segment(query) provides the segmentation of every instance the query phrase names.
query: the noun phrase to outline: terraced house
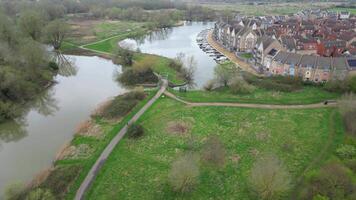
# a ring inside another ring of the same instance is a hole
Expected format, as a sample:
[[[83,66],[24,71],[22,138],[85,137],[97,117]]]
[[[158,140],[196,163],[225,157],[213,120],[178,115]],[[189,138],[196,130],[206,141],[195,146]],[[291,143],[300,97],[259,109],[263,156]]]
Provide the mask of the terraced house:
[[[262,69],[261,71],[267,75],[279,75],[299,77],[306,81],[325,82],[331,79],[344,79],[350,71],[356,70],[350,63],[355,63],[356,57],[356,16],[350,16],[342,18],[339,17],[335,18],[333,14],[319,10],[311,12],[303,12],[303,18],[299,13],[293,16],[273,16],[246,18],[248,17],[238,17],[228,23],[221,21],[215,24],[213,32],[214,39],[221,44],[227,49],[237,55],[241,52],[251,52],[254,58],[249,60],[250,64]],[[305,17],[307,13],[312,14],[312,17]]]

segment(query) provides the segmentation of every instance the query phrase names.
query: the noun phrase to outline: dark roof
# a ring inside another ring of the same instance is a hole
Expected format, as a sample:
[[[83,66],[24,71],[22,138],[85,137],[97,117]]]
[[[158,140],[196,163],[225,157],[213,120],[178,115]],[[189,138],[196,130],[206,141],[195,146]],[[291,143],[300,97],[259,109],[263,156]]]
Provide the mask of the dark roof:
[[[331,58],[329,57],[318,57],[317,66],[317,68],[322,69],[330,69],[331,67]]]
[[[297,65],[299,62],[302,56],[300,54],[292,53],[288,53],[288,56],[286,60],[285,59],[285,64],[293,65]]]
[[[277,52],[279,53],[273,58],[273,60],[278,62],[285,63],[283,62],[287,59],[288,53],[280,51],[281,52]]]
[[[307,55],[303,55],[301,60],[299,64],[300,65],[303,67],[308,67],[315,68],[315,66],[316,56]]]
[[[349,66],[354,70],[356,70],[356,58],[351,58],[347,60]]]
[[[347,70],[348,66],[347,61],[346,63],[346,58],[342,57],[335,57],[333,60],[333,66],[335,70]]]

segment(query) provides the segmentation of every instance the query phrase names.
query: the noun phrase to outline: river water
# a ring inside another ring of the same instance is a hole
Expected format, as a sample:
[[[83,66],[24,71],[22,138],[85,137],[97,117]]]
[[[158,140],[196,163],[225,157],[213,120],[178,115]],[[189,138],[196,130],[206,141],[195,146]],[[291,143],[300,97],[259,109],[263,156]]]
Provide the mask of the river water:
[[[121,72],[121,67],[114,64],[110,61],[97,57],[73,56],[68,56],[72,58],[77,69],[76,75],[70,76],[62,76],[58,75],[56,79],[58,83],[42,93],[38,95],[36,101],[28,103],[28,110],[22,119],[15,122],[9,122],[0,124],[0,199],[1,199],[5,186],[12,183],[28,181],[42,170],[49,167],[56,153],[64,144],[72,139],[76,125],[89,118],[91,112],[99,103],[104,101],[110,97],[117,95],[126,91],[113,79],[115,74]],[[161,55],[166,57],[173,58],[179,53],[184,53],[189,56],[194,56],[197,63],[197,69],[195,75],[195,80],[197,87],[201,87],[205,82],[213,77],[213,71],[215,64],[214,60],[202,51],[196,43],[196,37],[202,30],[213,27],[213,23],[206,23],[195,22],[191,23],[187,23],[183,26],[153,32],[145,37],[128,40],[125,42],[134,43],[143,52]],[[72,69],[66,69],[63,74],[71,74]]]
[[[204,52],[200,49],[196,41],[197,36],[202,30],[214,27],[214,22],[185,22],[185,26],[174,27],[176,28],[163,29],[159,31],[152,32],[152,33],[140,38],[128,39],[119,44],[126,45],[130,48],[134,49],[138,48],[141,52],[160,55],[171,58],[175,58],[179,53],[183,53],[187,56],[194,56],[197,66],[194,78],[195,82],[197,88],[201,88],[207,81],[213,78],[214,68],[216,66],[216,62]]]
[[[105,101],[108,98],[122,93],[126,90],[120,87],[113,79],[115,74],[121,71],[121,67],[114,64],[110,61],[97,57],[70,56],[77,69],[76,75],[70,76],[56,76],[57,83],[42,94],[32,103],[31,108],[24,118],[16,122],[7,122],[0,125],[0,200],[4,190],[5,186],[12,183],[28,181],[43,169],[49,167],[56,153],[61,147],[64,144],[72,139],[76,125],[90,116],[90,112],[101,102]]]

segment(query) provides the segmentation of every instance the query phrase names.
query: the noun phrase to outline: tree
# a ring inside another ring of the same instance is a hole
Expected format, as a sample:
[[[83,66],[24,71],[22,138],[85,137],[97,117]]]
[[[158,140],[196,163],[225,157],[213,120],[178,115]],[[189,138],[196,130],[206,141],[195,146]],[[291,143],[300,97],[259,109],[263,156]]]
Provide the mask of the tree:
[[[127,133],[129,138],[134,139],[136,139],[142,136],[143,136],[144,133],[144,129],[141,125],[137,124],[133,124],[129,126]]]
[[[55,200],[55,198],[51,192],[51,191],[47,189],[38,188],[33,191],[29,193],[29,194],[26,198],[26,200]]]
[[[184,193],[192,191],[194,187],[198,182],[199,172],[199,168],[195,159],[193,155],[189,154],[188,154],[181,157],[175,161],[173,162],[172,167],[169,173],[168,179],[169,183],[174,191]]]
[[[194,80],[194,76],[196,69],[197,64],[194,58],[194,56],[189,56],[188,58],[187,56],[186,62],[181,69],[180,72],[181,75],[186,82],[188,86],[193,87],[195,85]]]
[[[134,53],[131,51],[127,49],[123,48],[116,47],[113,52],[113,62],[116,64],[120,64],[126,66],[131,66],[133,63],[133,59]]]
[[[41,15],[41,13],[35,10],[26,10],[20,14],[19,22],[19,26],[23,33],[24,33],[28,35],[34,40],[38,40],[41,36],[42,31],[45,24],[44,16]]]
[[[278,158],[274,155],[264,155],[259,157],[252,167],[251,172],[249,179],[250,184],[252,189],[261,199],[268,200],[276,199],[285,193],[290,189],[290,176],[288,172]]]
[[[202,158],[206,163],[211,164],[218,167],[223,167],[225,163],[225,158],[226,152],[223,144],[219,139],[217,136],[209,136],[209,137],[205,144],[203,148],[202,154]]]
[[[64,22],[65,21],[59,20],[54,20],[47,25],[45,29],[46,35],[46,40],[48,43],[52,45],[55,50],[59,50],[61,46],[63,41],[68,33],[69,29],[69,25]]]
[[[230,88],[232,93],[237,94],[247,94],[253,92],[253,91],[255,88],[254,86],[249,84],[244,80],[242,76],[237,76],[231,79],[229,86]]]
[[[228,86],[229,81],[236,75],[236,69],[234,64],[230,62],[226,62],[228,63],[219,64],[215,67],[214,71],[216,79],[219,83],[225,86],[225,87]]]

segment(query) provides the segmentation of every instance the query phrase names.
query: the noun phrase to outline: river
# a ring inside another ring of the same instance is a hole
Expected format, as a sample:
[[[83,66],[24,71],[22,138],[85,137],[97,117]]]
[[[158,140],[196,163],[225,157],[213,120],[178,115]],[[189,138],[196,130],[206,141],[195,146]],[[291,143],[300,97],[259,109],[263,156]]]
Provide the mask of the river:
[[[62,76],[58,75],[56,78],[57,83],[42,94],[38,94],[37,100],[28,105],[28,111],[22,119],[15,122],[9,122],[0,124],[0,200],[6,185],[18,182],[26,182],[30,180],[42,170],[48,168],[53,160],[56,153],[64,144],[72,139],[75,128],[79,123],[89,118],[91,112],[99,103],[104,101],[108,98],[125,92],[125,89],[119,86],[113,79],[114,75],[121,71],[121,67],[114,64],[110,61],[97,57],[73,56],[68,56],[74,59],[74,63],[77,69],[76,75],[70,76]],[[213,77],[213,69],[216,64],[213,59],[203,52],[196,43],[196,37],[202,30],[213,27],[213,23],[206,23],[194,22],[192,23],[187,23],[183,26],[153,32],[141,38],[131,39],[126,41],[136,44],[142,52],[151,53],[173,58],[179,53],[184,53],[190,56],[194,56],[197,63],[197,69],[195,73],[195,80],[197,87],[201,87],[205,82]],[[66,70],[66,72],[71,72],[71,70]]]
[[[114,81],[114,74],[121,71],[121,67],[113,64],[111,61],[97,57],[69,56],[73,61],[77,69],[76,75],[70,76],[57,76],[56,81],[59,82],[39,96],[37,100],[33,102],[32,107],[23,119],[16,122],[9,122],[0,124],[0,200],[6,186],[11,183],[29,181],[35,175],[45,168],[49,167],[56,153],[61,147],[64,144],[72,139],[76,125],[89,117],[91,112],[99,103],[104,101],[108,98],[124,92],[124,88],[120,87],[118,83]]]
[[[197,36],[202,30],[212,28],[215,24],[212,22],[185,22],[184,26],[181,26],[167,29],[163,29],[159,31],[155,31],[141,38],[127,39],[120,44],[127,45],[131,48],[136,50],[138,48],[141,52],[160,55],[170,58],[175,58],[179,53],[183,53],[188,56],[194,56],[197,66],[194,78],[195,83],[197,88],[202,88],[207,81],[213,78],[214,68],[216,66],[216,62],[204,52],[200,49],[196,41]]]

